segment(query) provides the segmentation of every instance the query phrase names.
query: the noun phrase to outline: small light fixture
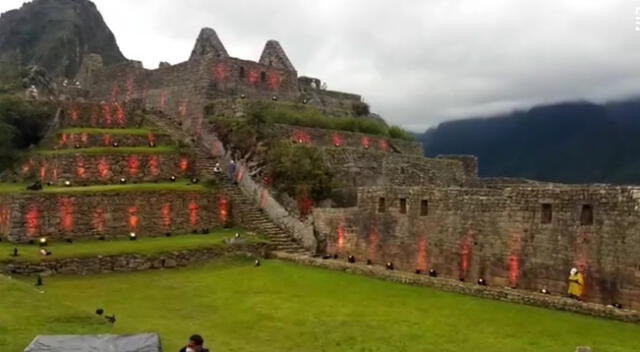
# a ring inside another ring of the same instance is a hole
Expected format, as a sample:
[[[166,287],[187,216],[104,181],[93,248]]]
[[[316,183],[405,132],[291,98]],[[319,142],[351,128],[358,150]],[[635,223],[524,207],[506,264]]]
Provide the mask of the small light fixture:
[[[195,177],[191,179],[191,181],[193,184],[197,184],[199,183],[199,179],[196,177]]]
[[[131,232],[129,235],[129,239],[132,241],[135,241],[137,238],[137,236],[135,232]]]
[[[67,180],[66,181],[65,179],[64,184],[66,187],[70,187],[71,185],[71,181]]]
[[[47,250],[48,249],[42,248],[39,251],[39,253],[43,256],[49,256],[53,253],[52,252]]]
[[[487,286],[487,285],[486,281],[482,278],[480,278],[477,280],[477,284],[481,286]]]
[[[438,276],[437,271],[433,269],[430,269],[429,271],[429,275],[430,277],[434,277],[434,278]]]
[[[348,258],[348,262],[351,263],[355,263],[356,261],[355,257],[353,255],[349,255]]]
[[[53,182],[49,181],[45,184],[47,184],[47,186],[52,186],[53,184]]]
[[[176,176],[171,175],[173,176],[170,177],[170,181],[173,182],[177,181],[176,180]]]
[[[156,143],[153,141],[149,141],[148,146],[154,148],[156,147]]]
[[[416,269],[415,271],[415,275],[416,274],[420,275],[422,272],[422,270],[420,269]]]
[[[308,102],[308,100],[307,99],[303,99],[303,104],[307,104]]]
[[[123,177],[121,179],[120,177],[120,182],[121,184],[125,184],[127,183],[127,179]]]
[[[118,142],[114,142],[113,141],[112,146],[115,148],[119,147],[119,143]]]
[[[39,243],[40,247],[46,247],[48,244],[47,238],[45,237],[43,237],[39,239]]]
[[[16,257],[19,256],[18,249],[16,246],[13,250],[13,251],[11,255],[12,257]]]
[[[254,263],[255,266],[257,267],[261,266],[261,263],[259,259],[256,259]]]
[[[242,99],[246,99],[246,95],[245,94],[241,94],[240,97]]]
[[[619,303],[613,303],[612,306],[617,309],[622,309],[622,305]]]
[[[367,264],[369,266],[371,266],[373,263],[371,259],[367,259],[366,265]]]
[[[235,233],[235,237],[237,240],[240,236],[238,232]]]
[[[389,270],[394,270],[394,266],[392,262],[387,262],[386,265],[386,269]]]
[[[81,145],[79,144],[75,144],[74,147],[76,149],[80,149],[81,147]]]
[[[540,291],[540,293],[548,295],[549,293],[550,295],[550,291],[546,288],[542,288]]]
[[[278,101],[278,96],[274,95],[273,97],[272,95],[272,100],[274,101]]]

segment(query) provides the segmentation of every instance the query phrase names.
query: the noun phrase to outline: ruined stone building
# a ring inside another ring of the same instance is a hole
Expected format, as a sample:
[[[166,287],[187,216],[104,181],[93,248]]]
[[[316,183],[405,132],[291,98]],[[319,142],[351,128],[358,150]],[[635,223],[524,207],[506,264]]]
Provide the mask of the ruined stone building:
[[[565,185],[514,179],[485,179],[478,177],[476,159],[471,156],[448,156],[425,158],[420,144],[370,135],[290,126],[278,126],[281,139],[305,144],[320,150],[346,188],[346,199],[329,207],[316,207],[308,220],[298,221],[246,173],[240,175],[239,186],[269,218],[311,253],[337,255],[343,258],[352,255],[360,262],[369,260],[375,264],[392,262],[397,270],[424,273],[432,269],[441,276],[472,282],[482,278],[490,285],[538,291],[544,288],[556,294],[564,293],[569,270],[574,266],[585,272],[587,300],[640,309],[640,187],[595,185]],[[113,106],[109,116],[118,116],[118,108],[128,102],[137,102],[145,108],[172,117],[186,134],[196,140],[199,151],[189,156],[194,165],[202,164],[203,155],[213,155],[224,162],[224,149],[204,119],[203,108],[212,101],[240,102],[244,99],[262,99],[311,104],[337,117],[362,100],[358,95],[323,90],[321,80],[300,76],[278,42],[268,41],[258,62],[230,57],[215,31],[205,28],[200,34],[189,60],[175,65],[163,64],[155,70],[144,69],[139,63],[132,62],[102,67],[100,59],[86,60],[78,77],[87,92],[87,100],[99,105],[93,114],[90,107],[79,116],[89,125],[105,123],[106,106]],[[16,218],[10,230],[39,235],[28,220],[28,207],[16,210]],[[169,177],[174,171],[161,166],[145,180]],[[198,206],[216,212],[216,204],[205,198],[192,197]],[[181,165],[181,155],[168,154],[160,157],[169,165]],[[87,222],[73,233],[78,236],[93,231],[94,224]],[[72,158],[61,164],[72,169],[65,172],[75,179],[76,160]],[[175,207],[194,208],[189,202],[168,196]],[[161,231],[161,215],[147,215],[159,223],[149,227],[149,231]],[[100,173],[99,166],[87,166],[87,172]],[[85,159],[87,165],[100,165],[100,160]],[[33,169],[38,170],[39,160],[32,160]],[[87,200],[88,207],[95,208],[95,200]],[[117,182],[117,174],[104,182]],[[121,221],[132,218],[125,212]]]

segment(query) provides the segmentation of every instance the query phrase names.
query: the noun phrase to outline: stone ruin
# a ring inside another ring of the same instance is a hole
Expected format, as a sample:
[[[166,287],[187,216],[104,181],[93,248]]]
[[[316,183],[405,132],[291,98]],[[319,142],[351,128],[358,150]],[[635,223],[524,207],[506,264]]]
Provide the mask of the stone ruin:
[[[473,156],[445,156],[425,158],[420,144],[363,134],[279,125],[277,138],[318,148],[343,184],[343,199],[314,207],[309,218],[301,220],[272,196],[270,189],[251,177],[251,166],[240,164],[234,179],[238,185],[226,184],[225,192],[211,196],[196,192],[143,195],[134,194],[55,196],[15,194],[0,197],[0,225],[3,235],[17,241],[53,234],[59,237],[96,235],[107,227],[110,235],[130,232],[132,219],[143,225],[145,234],[166,233],[166,203],[171,214],[179,212],[176,226],[182,231],[198,231],[205,227],[221,226],[221,214],[229,212],[240,225],[250,224],[250,211],[239,206],[252,203],[272,226],[264,231],[283,246],[295,244],[311,254],[349,256],[376,264],[393,263],[396,270],[423,273],[433,270],[440,276],[475,284],[479,278],[489,285],[539,292],[543,288],[556,295],[564,294],[569,269],[576,266],[586,275],[586,300],[640,310],[640,186],[567,185],[506,178],[490,179],[477,177],[478,162]],[[81,142],[78,152],[54,156],[30,155],[22,167],[24,178],[40,177],[43,183],[67,180],[80,184],[115,183],[123,174],[138,182],[155,182],[183,171],[187,177],[212,175],[211,163],[215,161],[226,167],[233,151],[219,141],[210,125],[204,122],[203,108],[212,101],[234,104],[247,100],[273,100],[311,104],[337,116],[361,99],[359,95],[323,90],[319,79],[300,76],[279,44],[269,40],[258,62],[230,57],[214,30],[203,29],[188,61],[147,71],[135,62],[105,67],[98,65],[81,70],[82,87],[88,91],[88,103],[66,105],[62,125],[109,128],[140,125],[133,117],[120,126],[118,116],[137,116],[132,112],[120,113],[124,106],[137,106],[148,114],[148,122],[163,131],[154,138],[165,138],[162,144],[184,138],[192,145],[187,154],[171,153],[140,155],[118,154],[96,157],[82,154],[82,147],[103,143],[106,136],[53,134],[46,142],[52,148],[71,148]],[[146,144],[144,136],[127,136],[118,139],[126,145]],[[220,209],[225,196],[233,203],[234,211]],[[106,227],[96,220],[96,210],[103,208]],[[135,175],[129,173],[133,159],[138,171]],[[104,163],[114,170],[104,173]],[[193,218],[203,223],[194,227]]]

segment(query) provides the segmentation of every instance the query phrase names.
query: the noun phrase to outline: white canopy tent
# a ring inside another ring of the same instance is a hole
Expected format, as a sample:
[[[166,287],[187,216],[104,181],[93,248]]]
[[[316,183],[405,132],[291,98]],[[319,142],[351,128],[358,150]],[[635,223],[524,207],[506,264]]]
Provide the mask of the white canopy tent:
[[[29,346],[25,348],[24,352],[163,352],[158,334],[149,333],[147,334],[125,335],[66,335],[44,336],[38,336],[33,340]]]

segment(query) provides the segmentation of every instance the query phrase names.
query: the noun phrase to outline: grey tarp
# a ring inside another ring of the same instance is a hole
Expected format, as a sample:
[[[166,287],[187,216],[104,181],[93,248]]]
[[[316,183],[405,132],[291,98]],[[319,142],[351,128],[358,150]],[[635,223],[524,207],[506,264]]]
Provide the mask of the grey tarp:
[[[162,352],[159,335],[150,333],[148,334],[124,335],[67,335],[45,336],[37,336],[23,352]]]

